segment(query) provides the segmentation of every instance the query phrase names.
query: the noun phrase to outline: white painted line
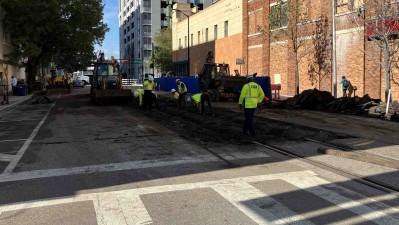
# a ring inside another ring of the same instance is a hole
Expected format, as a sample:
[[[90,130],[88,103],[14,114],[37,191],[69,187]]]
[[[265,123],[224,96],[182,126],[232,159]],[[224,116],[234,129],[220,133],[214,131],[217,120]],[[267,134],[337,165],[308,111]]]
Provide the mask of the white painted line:
[[[139,169],[159,167],[170,166],[182,164],[196,163],[213,162],[220,161],[220,159],[213,155],[209,154],[207,155],[201,155],[194,157],[168,158],[170,159],[151,160],[135,161],[117,163],[96,165],[79,167],[43,170],[38,170],[23,172],[19,172],[8,174],[0,174],[0,183],[14,181],[15,181],[53,177],[75,175],[117,171]],[[258,153],[256,154],[243,154],[240,152],[234,152],[229,154],[220,154],[229,159],[226,160],[243,159],[249,159],[263,157],[270,157],[270,155]]]
[[[268,196],[264,193],[258,189],[247,183],[233,183],[235,184],[216,185],[211,187],[218,193],[258,224],[295,224],[312,225],[312,223],[302,216],[297,214],[276,200]],[[267,205],[268,207],[264,209],[260,207]]]
[[[390,214],[399,214],[399,209],[393,207],[389,208],[384,212],[380,206],[387,206],[380,203],[378,207],[377,201],[371,198],[362,197],[364,199],[368,199],[368,203],[363,199],[363,204],[357,201],[350,199],[330,190],[323,188],[324,185],[334,186],[335,189],[343,191],[350,194],[357,194],[347,189],[333,184],[332,184],[327,181],[315,176],[316,177],[296,178],[295,177],[288,179],[280,178],[304,190],[328,201],[342,208],[344,208],[366,219],[374,222],[374,223],[383,225],[390,224],[399,224],[399,219],[390,216]]]
[[[284,173],[272,174],[253,176],[219,180],[202,182],[170,185],[156,186],[125,190],[113,191],[100,193],[100,194],[113,193],[119,196],[137,196],[145,194],[161,193],[165,192],[174,191],[195,189],[202,188],[208,188],[213,186],[229,184],[236,183],[243,183],[258,182],[268,180],[274,180],[284,178],[290,179],[294,177],[298,177],[303,178],[317,175],[312,171],[307,170],[305,171],[292,172]],[[98,193],[92,193],[88,194],[79,194],[73,197],[59,198],[49,199],[45,200],[33,201],[11,204],[0,206],[0,213],[2,212],[16,210],[54,205],[68,203],[82,201],[93,200],[97,198]]]
[[[212,188],[220,194],[257,223],[262,224],[311,224],[304,215],[308,215],[312,217],[320,215],[327,215],[337,210],[342,211],[342,207],[351,211],[357,211],[361,217],[343,219],[338,222],[345,224],[354,224],[351,222],[364,222],[364,217],[368,217],[375,222],[376,220],[381,224],[397,224],[398,221],[389,219],[387,215],[399,213],[397,208],[393,209],[378,200],[395,199],[397,197],[389,194],[382,196],[377,196],[377,199],[372,199],[339,186],[322,179],[318,178],[314,172],[309,171],[303,171],[263,175],[219,180],[202,182],[170,185],[147,187],[135,189],[114,191],[99,193],[80,194],[73,197],[57,198],[48,200],[32,201],[12,204],[0,206],[0,215],[4,212],[47,206],[84,201],[92,201],[94,202],[99,224],[151,224],[152,220],[140,198],[140,195],[185,190],[204,188]],[[278,200],[271,198],[248,183],[282,179],[291,183],[297,187],[302,186],[305,191],[309,191],[314,194],[322,198],[329,200],[332,198],[345,200],[344,205],[338,201],[336,205],[326,209],[321,209],[315,213],[311,212],[298,215],[279,203]],[[343,189],[348,193],[355,193],[361,204],[355,203],[352,199],[348,199],[331,190],[314,191],[315,187],[323,189],[317,185],[332,185],[340,193]],[[277,204],[266,209],[260,209],[263,204]],[[378,218],[372,217],[371,214],[378,216],[384,216]],[[374,211],[369,212],[368,207]]]
[[[3,174],[11,174],[14,169],[15,168],[27,149],[44,123],[53,107],[54,107],[57,101],[60,97],[60,95],[58,95],[58,97],[56,100],[52,105],[45,115],[39,123],[35,128],[29,137],[25,142],[16,155],[16,156],[9,164],[3,172]]]
[[[0,140],[0,143],[7,142],[14,142],[21,141],[25,141],[28,139],[16,139],[12,140]]]
[[[125,195],[122,193],[118,193],[116,196],[124,216],[127,224],[142,224],[140,225],[152,224],[152,219],[149,214],[139,195]]]
[[[8,162],[13,160],[15,156],[15,155],[6,154],[0,153],[0,161],[8,161]]]
[[[125,218],[115,194],[111,193],[105,193],[101,194],[98,194],[96,199],[93,202],[95,210],[96,211],[97,223],[101,225],[114,224],[127,224],[127,222]]]

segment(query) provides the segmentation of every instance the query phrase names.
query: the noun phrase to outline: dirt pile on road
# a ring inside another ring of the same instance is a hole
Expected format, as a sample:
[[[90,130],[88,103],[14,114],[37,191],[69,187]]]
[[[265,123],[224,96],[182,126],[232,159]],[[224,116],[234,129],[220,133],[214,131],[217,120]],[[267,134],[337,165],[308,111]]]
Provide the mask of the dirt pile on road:
[[[320,91],[316,89],[311,89],[303,91],[301,94],[295,96],[275,105],[275,107],[283,108],[296,109],[306,109],[340,113],[356,115],[366,115],[372,117],[387,118],[393,121],[399,121],[398,110],[393,106],[398,105],[396,101],[391,104],[388,111],[388,113],[386,116],[386,103],[382,103],[380,99],[373,99],[367,94],[362,97],[356,96],[352,98],[345,97],[337,98],[333,97],[330,92],[324,91]]]

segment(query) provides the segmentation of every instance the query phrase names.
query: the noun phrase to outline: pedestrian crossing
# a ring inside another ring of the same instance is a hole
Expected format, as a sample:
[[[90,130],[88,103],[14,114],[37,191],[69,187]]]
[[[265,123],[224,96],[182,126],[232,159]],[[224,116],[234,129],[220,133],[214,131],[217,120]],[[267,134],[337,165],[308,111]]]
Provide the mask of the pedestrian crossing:
[[[204,213],[208,209],[203,204],[215,204],[215,200],[223,208],[222,212],[233,213],[231,217],[246,217],[255,224],[320,224],[328,218],[335,224],[358,224],[362,223],[385,224],[399,224],[399,208],[386,205],[385,201],[397,199],[395,195],[387,194],[370,198],[341,186],[321,178],[314,171],[307,170],[301,171],[261,175],[199,182],[146,187],[126,190],[122,190],[99,193],[79,194],[69,197],[19,203],[0,206],[0,224],[13,216],[18,216],[29,209],[89,201],[93,202],[97,224],[158,224],[167,221],[174,221],[173,224],[187,224],[188,220],[179,221],[185,209],[173,209],[172,203],[167,207],[159,203],[164,198],[170,201],[186,201],[185,205],[189,205],[191,211],[187,215],[194,218],[196,216],[201,217],[202,221],[191,221],[191,224],[230,224],[226,218],[219,220],[223,215],[210,212],[205,215],[194,215],[200,212]],[[302,192],[316,196],[308,202],[303,202],[303,210],[293,207],[294,202],[285,198]],[[263,190],[262,185],[266,187],[278,181],[283,184],[279,190],[274,190],[272,194]],[[317,201],[323,201],[329,204],[322,207],[308,211],[304,210],[308,204],[317,204]],[[183,192],[187,194],[184,200],[178,198]],[[342,212],[347,212],[343,218],[337,217]],[[287,186],[291,186],[298,190],[292,190]],[[210,209],[216,205],[209,205]],[[201,204],[192,203],[201,201]],[[220,199],[216,200],[216,194]],[[3,217],[6,212],[7,218]],[[155,214],[153,208],[157,209]],[[202,196],[199,200],[197,196]]]

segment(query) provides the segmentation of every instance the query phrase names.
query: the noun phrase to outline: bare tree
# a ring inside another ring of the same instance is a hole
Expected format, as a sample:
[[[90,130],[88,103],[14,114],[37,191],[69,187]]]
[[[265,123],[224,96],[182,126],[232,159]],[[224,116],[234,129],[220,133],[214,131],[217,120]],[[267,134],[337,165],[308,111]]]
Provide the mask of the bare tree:
[[[313,85],[318,81],[319,90],[321,90],[321,84],[324,77],[332,73],[332,57],[331,53],[332,49],[332,36],[330,30],[331,30],[327,16],[323,15],[316,22],[316,27],[313,33],[313,38],[312,40],[314,49],[313,52],[313,57],[308,69],[309,79]]]
[[[302,58],[309,54],[310,50],[308,38],[311,34],[308,28],[311,25],[309,16],[307,12],[309,0],[277,0],[272,6],[269,18],[269,23],[268,27],[258,27],[258,29],[265,37],[269,38],[270,42],[286,48],[294,55],[295,77],[295,93],[299,95],[299,64]]]
[[[391,82],[393,79],[392,73],[394,68],[398,68],[398,56],[397,54],[399,50],[399,2],[395,0],[337,0],[338,6],[342,5],[346,2],[347,11],[353,12],[349,14],[357,30],[376,46],[382,52],[382,57],[375,57],[364,49],[367,56],[380,63],[380,64],[384,71],[385,101],[388,102],[388,93],[391,86]]]

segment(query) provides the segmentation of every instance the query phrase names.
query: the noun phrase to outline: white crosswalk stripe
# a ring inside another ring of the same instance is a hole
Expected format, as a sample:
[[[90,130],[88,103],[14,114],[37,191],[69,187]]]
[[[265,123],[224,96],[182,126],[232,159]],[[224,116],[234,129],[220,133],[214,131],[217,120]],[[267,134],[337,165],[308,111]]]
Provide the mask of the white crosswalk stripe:
[[[378,224],[399,224],[399,209],[377,201],[383,199],[392,199],[396,197],[389,195],[379,196],[380,199],[372,199],[320,178],[312,171],[291,172],[226,179],[211,181],[181,184],[148,187],[99,193],[81,194],[71,197],[21,203],[0,206],[0,219],[2,213],[17,210],[26,210],[30,208],[92,200],[93,202],[97,217],[98,224],[149,224],[153,222],[149,213],[146,208],[140,197],[142,195],[150,195],[156,193],[166,193],[171,191],[196,190],[203,188],[210,188],[215,191],[221,196],[258,224],[313,224],[307,217],[323,216],[345,209],[358,215],[357,217],[341,219],[338,223],[347,224],[360,223],[366,221],[371,221]],[[299,214],[293,211],[287,206],[253,186],[251,183],[267,181],[274,182],[274,180],[283,180],[301,189],[317,196],[331,203],[330,207]],[[357,196],[357,201],[344,196]],[[322,187],[328,185],[329,189]]]

